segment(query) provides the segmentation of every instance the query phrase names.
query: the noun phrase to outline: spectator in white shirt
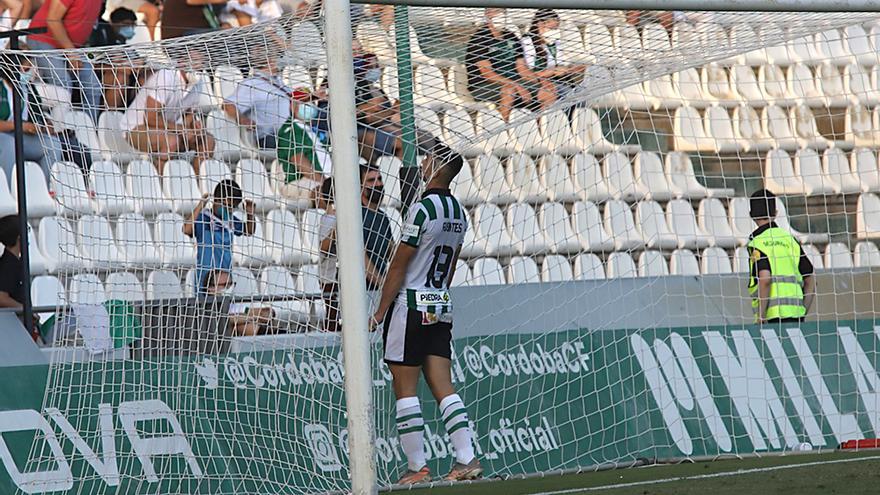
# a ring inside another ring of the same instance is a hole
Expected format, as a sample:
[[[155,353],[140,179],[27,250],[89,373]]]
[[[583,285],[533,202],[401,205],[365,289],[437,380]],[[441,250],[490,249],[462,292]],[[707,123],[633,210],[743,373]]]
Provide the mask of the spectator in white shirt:
[[[146,82],[124,114],[121,124],[130,143],[138,150],[151,154],[155,160],[159,174],[163,172],[165,164],[174,154],[185,151],[196,151],[196,156],[193,163],[194,171],[198,174],[200,162],[205,159],[214,151],[214,139],[207,133],[195,113],[200,97],[206,90],[201,80],[181,70],[169,69],[162,69],[151,76]]]
[[[292,89],[287,86],[281,78],[274,62],[270,61],[265,67],[255,70],[252,76],[246,78],[238,85],[234,93],[223,105],[224,110],[233,120],[253,132],[255,139],[260,148],[274,150],[277,146],[276,138],[278,131],[291,116],[291,99]]]
[[[525,79],[541,85],[542,89],[547,93],[542,96],[539,91],[538,98],[544,103],[552,103],[563,96],[575,86],[574,79],[577,75],[584,72],[585,66],[580,64],[566,65],[559,41],[560,37],[560,19],[557,13],[551,9],[538,9],[534,15],[527,33],[520,40],[522,47],[522,57],[517,60],[517,68],[521,76]]]

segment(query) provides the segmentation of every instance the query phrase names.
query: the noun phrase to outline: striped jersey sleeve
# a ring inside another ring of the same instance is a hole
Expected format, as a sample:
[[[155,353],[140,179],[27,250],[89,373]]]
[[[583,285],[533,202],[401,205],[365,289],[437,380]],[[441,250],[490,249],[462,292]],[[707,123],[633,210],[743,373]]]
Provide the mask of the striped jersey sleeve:
[[[424,201],[421,201],[413,206],[409,212],[408,219],[403,228],[401,240],[402,243],[415,247],[419,246],[424,227],[429,218],[428,211],[423,205]]]

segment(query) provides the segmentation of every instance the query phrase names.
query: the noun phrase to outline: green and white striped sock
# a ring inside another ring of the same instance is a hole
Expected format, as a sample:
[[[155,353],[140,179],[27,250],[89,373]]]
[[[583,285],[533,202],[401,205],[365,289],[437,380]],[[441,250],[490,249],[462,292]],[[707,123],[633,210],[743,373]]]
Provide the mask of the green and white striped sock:
[[[405,397],[396,402],[396,416],[398,435],[402,449],[407,457],[409,470],[417,471],[426,465],[424,445],[424,422],[421,411],[419,399],[415,397]]]
[[[452,394],[441,400],[440,405],[441,415],[444,422],[447,433],[449,435],[454,447],[457,462],[464,464],[470,463],[475,458],[473,443],[473,434],[469,425],[469,421],[466,409],[460,397],[456,394]]]

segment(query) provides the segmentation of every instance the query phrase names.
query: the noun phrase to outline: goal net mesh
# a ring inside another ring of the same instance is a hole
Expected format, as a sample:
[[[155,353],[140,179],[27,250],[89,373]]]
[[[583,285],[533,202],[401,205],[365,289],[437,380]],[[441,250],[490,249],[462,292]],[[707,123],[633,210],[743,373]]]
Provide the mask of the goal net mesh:
[[[738,455],[834,445],[871,434],[880,404],[858,404],[838,386],[845,380],[876,390],[875,343],[870,325],[828,340],[814,321],[874,320],[880,227],[880,107],[880,25],[875,14],[570,11],[409,8],[407,12],[368,6],[353,17],[357,114],[368,288],[374,301],[412,205],[425,187],[418,166],[439,141],[468,160],[451,191],[466,209],[469,227],[451,282],[456,309],[453,376],[475,429],[478,453],[489,475],[516,476],[630,464],[643,458]],[[25,160],[32,293],[48,363],[41,418],[31,419],[26,451],[3,460],[13,484],[24,493],[313,493],[346,490],[349,485],[343,371],[338,323],[332,171],[358,165],[332,162],[327,73],[322,11],[299,11],[267,22],[150,43],[139,25],[135,42],[106,49],[0,51],[0,116],[11,122],[11,91],[26,95]],[[718,327],[752,328],[747,241],[753,229],[747,196],[763,187],[779,195],[776,224],[794,233],[817,274],[837,268],[820,286],[802,333],[766,333],[759,348]],[[380,330],[372,342],[377,461],[380,486],[392,484],[406,464],[396,433],[390,375],[383,362]],[[426,448],[433,473],[449,469],[453,450],[425,388]],[[0,132],[0,210],[16,213],[16,168],[10,158],[11,132]],[[698,339],[658,329],[675,326],[707,332]],[[784,356],[802,356],[793,370]],[[818,424],[807,411],[825,412]]]

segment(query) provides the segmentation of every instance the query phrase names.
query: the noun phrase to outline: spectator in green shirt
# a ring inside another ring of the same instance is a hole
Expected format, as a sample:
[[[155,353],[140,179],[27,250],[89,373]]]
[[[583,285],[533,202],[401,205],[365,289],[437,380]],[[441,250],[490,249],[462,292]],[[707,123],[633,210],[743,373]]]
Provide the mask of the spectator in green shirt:
[[[331,156],[316,132],[312,129],[311,122],[317,115],[318,109],[311,101],[311,95],[302,89],[298,89],[293,92],[291,116],[278,131],[277,148],[277,156],[279,164],[279,180],[283,184],[280,188],[281,194],[288,199],[304,203],[309,206],[313,203],[316,191],[320,186],[325,176],[329,176],[332,168]]]

